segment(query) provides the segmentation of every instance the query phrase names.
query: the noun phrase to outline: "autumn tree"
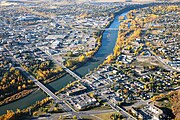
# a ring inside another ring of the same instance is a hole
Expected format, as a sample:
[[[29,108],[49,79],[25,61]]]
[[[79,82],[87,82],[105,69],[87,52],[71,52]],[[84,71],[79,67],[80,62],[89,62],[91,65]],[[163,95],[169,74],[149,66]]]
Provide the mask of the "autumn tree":
[[[79,62],[84,62],[85,60],[85,56],[83,55],[82,54],[79,58]]]

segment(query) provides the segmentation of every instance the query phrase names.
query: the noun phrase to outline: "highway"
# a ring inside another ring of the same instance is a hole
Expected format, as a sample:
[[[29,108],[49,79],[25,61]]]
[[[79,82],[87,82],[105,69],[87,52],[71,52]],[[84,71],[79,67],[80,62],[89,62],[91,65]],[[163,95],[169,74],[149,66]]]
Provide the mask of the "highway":
[[[42,90],[51,98],[57,103],[59,103],[64,111],[69,112],[71,112],[73,114],[76,112],[73,108],[66,103],[67,102],[61,99],[52,92],[44,85],[40,82],[27,72],[24,68],[20,67],[14,67],[18,69],[26,76],[31,80]],[[12,57],[12,59],[18,63],[20,66],[20,63],[13,55],[5,45],[4,47],[9,53]]]
[[[163,67],[165,69],[169,71],[173,71],[180,72],[179,70],[175,69],[174,69],[170,66],[165,63],[164,64],[164,60],[163,62],[162,60],[159,56],[155,55],[157,54],[155,53],[151,50],[149,48],[149,51],[156,59]]]
[[[52,92],[44,85],[40,82],[27,72],[26,71],[24,68],[20,67],[15,67],[18,69],[26,76],[31,80],[42,90],[49,96],[51,97],[49,98],[52,98],[55,102],[60,104],[63,110],[67,112],[72,112],[72,114],[75,114],[76,111],[68,104],[67,105],[66,101],[64,101],[57,96]]]
[[[127,117],[127,120],[137,120],[137,119],[127,112],[117,105],[113,103],[111,103],[109,99],[104,95],[101,96],[105,99],[106,99],[108,105],[114,110],[121,113]]]
[[[24,68],[20,67],[15,67],[18,69],[21,71],[22,71],[22,73],[35,83],[35,84],[47,94],[49,95],[47,96],[49,96],[54,100],[57,102],[60,102],[60,99],[53,93],[45,86],[31,75],[27,72],[26,71]]]
[[[46,53],[49,57],[49,59],[50,59],[55,63],[61,67],[68,73],[77,80],[81,82],[84,80],[85,81],[88,83],[89,83],[89,81],[85,79],[83,79],[71,70],[58,61],[57,60],[53,58],[54,57]],[[95,88],[93,86],[89,84],[89,86],[93,89]]]
[[[52,57],[54,56],[52,56],[48,54],[47,54],[52,61],[56,63],[56,64],[60,66],[68,73],[73,77],[78,80],[82,81],[82,78],[68,68],[61,63],[55,59]]]
[[[77,112],[78,115],[82,117],[85,116],[93,116],[99,114],[107,113],[116,112],[114,110],[110,109],[108,110],[95,110],[85,111],[81,111]],[[47,118],[49,120],[58,120],[59,118],[59,116],[72,116],[72,114],[68,112],[63,112],[65,113],[50,114],[52,115]],[[39,120],[42,118],[38,118]]]
[[[22,71],[22,73],[35,83],[35,84],[47,94],[54,100],[57,102],[60,102],[60,99],[46,87],[40,82],[27,72],[24,68],[20,67],[15,67],[18,69],[21,71]],[[13,59],[18,63],[20,64],[18,60],[16,58],[15,59],[13,55],[5,45],[4,47],[9,53],[13,58],[11,59]]]

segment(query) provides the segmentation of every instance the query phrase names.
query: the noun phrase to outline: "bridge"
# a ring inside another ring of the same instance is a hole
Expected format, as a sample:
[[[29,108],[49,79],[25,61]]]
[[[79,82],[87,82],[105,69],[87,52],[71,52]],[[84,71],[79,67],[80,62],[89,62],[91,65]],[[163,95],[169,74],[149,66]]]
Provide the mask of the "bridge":
[[[51,98],[57,103],[59,103],[64,111],[72,112],[72,114],[75,114],[76,111],[68,104],[66,103],[67,102],[62,100],[52,92],[44,85],[40,82],[27,72],[26,71],[24,68],[20,67],[15,67],[18,69],[26,76],[31,80],[42,90]]]
[[[85,27],[75,27],[71,25],[67,24],[65,25],[64,26],[64,27],[68,27],[66,28],[62,28],[58,30],[68,30],[66,29],[69,28],[69,29],[82,30],[94,30],[103,31],[101,30],[105,31],[103,30],[113,31],[117,31],[120,29],[118,28],[99,28]],[[57,25],[61,26],[58,22],[57,18],[52,18]]]
[[[53,93],[45,86],[31,75],[23,68],[21,67],[15,67],[18,69],[26,76],[31,80],[41,89],[49,96],[51,97],[49,98],[51,98],[57,102],[61,102],[63,101],[59,101],[61,100]],[[7,47],[8,46],[4,46],[4,47],[9,53],[12,57],[12,59],[18,63],[20,66],[20,61],[17,60],[10,51]]]
[[[99,31],[103,30],[114,31],[118,31],[120,29],[118,28],[74,28],[70,27],[73,29],[86,30],[101,30]]]
[[[77,80],[82,82],[83,80],[87,82],[88,84],[89,82],[89,81],[85,79],[83,79],[71,70],[58,61],[57,60],[53,58],[53,56],[46,53],[53,62],[60,66],[68,73]],[[89,84],[89,86],[93,89],[95,88],[93,86]]]
[[[61,63],[55,59],[52,57],[54,56],[52,56],[48,54],[47,54],[52,61],[56,63],[56,64],[60,66],[68,73],[73,77],[78,80],[82,80],[82,78],[68,68]]]
[[[93,31],[91,30],[98,31],[105,31],[103,30],[110,31],[119,31],[121,29],[117,28],[81,28],[69,27],[69,29],[82,30],[87,31],[88,30]],[[59,30],[67,30],[67,28],[62,28]]]
[[[40,82],[27,72],[26,71],[24,68],[20,67],[15,67],[18,69],[26,76],[31,80],[41,89],[49,96],[51,97],[49,98],[51,98],[57,102],[61,102],[59,98],[53,93],[44,85]]]

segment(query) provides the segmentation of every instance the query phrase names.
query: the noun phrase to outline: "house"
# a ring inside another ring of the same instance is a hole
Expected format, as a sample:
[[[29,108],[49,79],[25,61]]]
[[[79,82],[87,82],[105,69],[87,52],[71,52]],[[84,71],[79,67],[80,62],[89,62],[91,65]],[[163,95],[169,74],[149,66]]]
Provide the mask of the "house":
[[[148,109],[150,111],[154,114],[152,114],[153,116],[153,120],[160,120],[160,118],[163,114],[163,111],[154,105],[154,101],[153,103],[150,103]]]
[[[137,73],[142,74],[144,72],[144,68],[142,67],[136,67],[135,70]]]
[[[78,101],[80,102],[75,106],[80,110],[82,110],[87,108],[88,107],[96,106],[96,104],[94,104],[98,101],[94,98],[90,98],[90,97],[87,99],[83,98],[83,100],[82,101]]]
[[[117,104],[122,101],[122,98],[115,96],[110,100],[115,104]]]
[[[88,89],[86,87],[81,84],[78,84],[78,86],[74,86],[72,89],[67,91],[67,95],[70,96],[79,94],[84,92]]]
[[[101,75],[94,73],[92,76],[93,79],[98,80],[102,79],[103,77]]]
[[[134,109],[136,108],[132,107],[131,111],[133,115],[138,117],[138,118],[143,120],[144,118],[142,114],[136,110]]]

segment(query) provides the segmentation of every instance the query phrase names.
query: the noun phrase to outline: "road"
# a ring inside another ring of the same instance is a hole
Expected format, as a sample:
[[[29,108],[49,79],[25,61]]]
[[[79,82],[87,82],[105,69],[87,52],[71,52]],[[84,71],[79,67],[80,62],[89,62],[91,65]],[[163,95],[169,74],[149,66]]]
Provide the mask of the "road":
[[[52,98],[55,102],[60,104],[64,111],[75,112],[77,112],[75,110],[64,101],[57,96],[52,92],[44,85],[40,82],[27,72],[26,71],[24,68],[20,67],[15,67],[18,69],[26,76],[31,80],[42,90],[49,96],[51,97],[49,98]]]
[[[61,63],[55,59],[54,60],[53,56],[46,53],[48,55],[49,59],[53,61],[55,63],[61,67],[68,73],[73,77],[78,80],[82,81],[82,78],[68,68]],[[40,49],[40,48],[39,47],[39,49]]]
[[[76,111],[70,106],[66,103],[67,102],[61,99],[52,92],[44,85],[36,79],[23,68],[22,67],[15,67],[18,69],[26,76],[31,80],[42,90],[51,98],[57,103],[59,103],[64,111],[72,112],[74,114]],[[20,66],[20,61],[17,60],[5,45],[4,47],[9,53],[12,57],[12,59],[18,63],[19,65]]]
[[[149,51],[156,59],[163,67],[165,69],[169,71],[173,71],[180,72],[179,70],[175,69],[174,69],[170,66],[165,63],[164,64],[164,60],[163,62],[162,60],[159,56],[155,55],[157,54],[155,53],[151,50],[149,48]]]
[[[116,111],[121,113],[127,117],[127,120],[137,120],[137,119],[127,112],[117,105],[111,102],[110,101],[105,95],[102,95],[103,98],[106,99],[107,103],[110,107]]]
[[[81,111],[77,112],[78,115],[82,117],[85,116],[93,116],[97,114],[101,114],[105,113],[116,112],[114,110],[110,109],[108,110],[95,110],[85,111]],[[69,112],[65,112],[63,113],[51,114],[51,116],[45,118],[45,119],[52,120],[58,120],[59,118],[59,116],[71,116],[73,115]],[[43,119],[40,117],[38,118],[37,119],[41,120],[39,119]]]
[[[20,67],[15,67],[18,69],[21,71],[22,71],[22,73],[35,83],[35,84],[47,94],[54,100],[57,102],[61,102],[60,101],[59,97],[58,97],[53,93],[46,87],[40,82],[27,72],[24,68]],[[13,55],[6,46],[4,46],[5,48],[13,58],[15,62],[16,61],[20,66],[20,63]]]
[[[60,99],[53,93],[45,86],[31,75],[27,72],[26,71],[24,68],[20,67],[15,67],[18,69],[21,71],[22,71],[22,73],[35,83],[35,84],[47,94],[54,100],[57,102],[60,102]]]

